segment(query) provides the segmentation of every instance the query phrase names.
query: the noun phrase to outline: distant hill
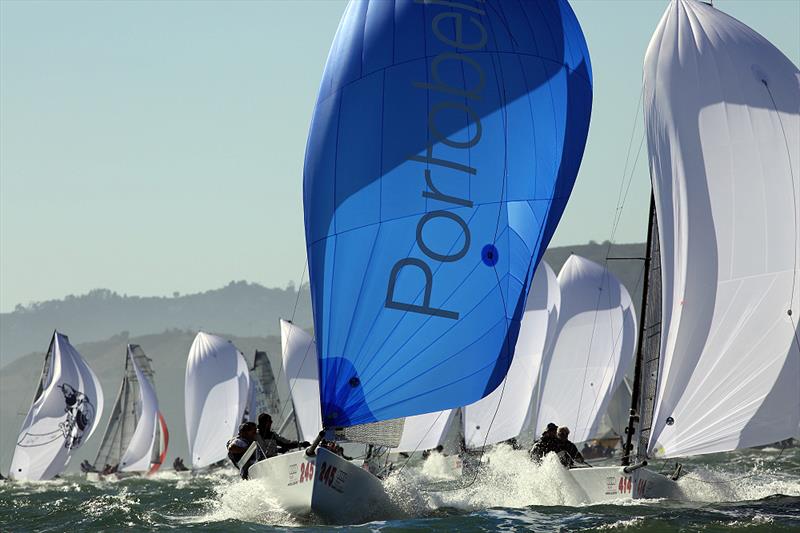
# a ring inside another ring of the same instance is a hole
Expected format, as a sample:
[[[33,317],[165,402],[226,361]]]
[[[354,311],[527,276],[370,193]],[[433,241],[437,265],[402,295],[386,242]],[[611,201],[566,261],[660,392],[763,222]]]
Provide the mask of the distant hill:
[[[83,295],[17,307],[13,312],[0,314],[0,368],[31,352],[44,349],[55,328],[70,336],[74,344],[102,340],[124,331],[133,336],[156,334],[170,329],[220,331],[243,337],[263,337],[279,334],[278,319],[291,317],[297,303],[294,322],[305,329],[312,326],[310,295],[306,284],[298,290],[292,285],[284,289],[268,288],[258,284],[238,281],[221,288],[195,294],[166,297],[145,297],[121,295],[106,289],[97,289]],[[589,242],[589,244],[549,248],[544,259],[558,272],[571,252],[601,263],[609,250],[608,243]],[[629,290],[636,305],[640,301],[641,261],[610,261],[609,267]],[[610,255],[617,257],[635,257],[643,254],[644,244],[613,245]]]
[[[69,336],[73,343],[78,343],[102,340],[125,331],[134,336],[160,333],[169,329],[224,331],[232,335],[248,337],[263,337],[279,334],[278,318],[290,318],[297,302],[294,322],[304,328],[311,327],[310,299],[307,287],[301,288],[299,301],[297,291],[292,284],[285,289],[267,288],[257,284],[240,281],[231,283],[222,288],[195,294],[166,297],[145,297],[121,295],[106,289],[97,289],[83,295],[17,307],[14,312],[0,314],[0,368],[30,352],[45,349],[53,330],[58,329]]]

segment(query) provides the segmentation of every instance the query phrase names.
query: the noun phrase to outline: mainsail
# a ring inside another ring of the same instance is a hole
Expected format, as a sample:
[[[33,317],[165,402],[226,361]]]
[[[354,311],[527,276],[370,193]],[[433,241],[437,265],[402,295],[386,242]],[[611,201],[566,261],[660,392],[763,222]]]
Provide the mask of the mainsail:
[[[91,435],[97,426],[103,407],[103,393],[98,378],[82,357],[69,342],[68,337],[55,331],[53,335],[45,360],[41,378],[32,404],[22,426],[17,442],[9,473],[11,478],[22,480],[48,480],[61,473],[68,463],[73,451],[81,446]]]
[[[561,294],[561,302],[555,339],[542,364],[540,396],[535,427],[541,431],[549,421],[570,427],[570,439],[576,442],[584,441],[595,435],[602,417],[614,392],[622,382],[626,371],[634,359],[637,331],[635,313],[628,291],[608,269],[578,255],[571,255],[562,268],[558,277]]]
[[[194,340],[188,356],[185,378],[185,420],[193,468],[201,468],[222,460],[227,456],[226,442],[237,433],[239,424],[244,414],[249,397],[250,381],[247,364],[241,352],[229,341],[215,335],[199,332]]]
[[[253,366],[250,370],[250,392],[247,411],[245,417],[250,420],[256,420],[259,414],[263,412],[270,414],[273,418],[276,426],[281,420],[281,403],[278,396],[277,385],[266,351],[255,350]]]
[[[316,354],[316,346],[313,338],[306,332],[289,321],[280,320],[281,332],[282,356],[284,371],[289,385],[290,395],[301,440],[313,441],[322,428],[319,397],[319,388],[318,365]]]
[[[588,50],[577,19],[566,1],[498,2],[462,1],[355,1],[348,4],[329,54],[311,124],[304,167],[304,203],[306,239],[318,356],[323,426],[350,426],[469,405],[492,392],[503,380],[511,364],[531,280],[568,200],[585,146],[592,100],[592,84]]]
[[[402,436],[399,445],[392,450],[399,452],[410,452],[423,451],[435,448],[442,443],[454,417],[455,410],[441,411],[412,416],[405,419]]]
[[[503,383],[489,395],[477,402],[463,408],[464,437],[467,448],[477,448],[515,438],[521,434],[530,410],[532,397],[538,381],[540,365],[548,343],[554,335],[561,298],[559,285],[555,274],[548,264],[542,260],[533,279],[512,364]]]
[[[663,289],[661,361],[648,452],[665,457],[710,453],[770,443],[800,433],[800,334],[798,328],[800,305],[800,70],[767,40],[741,22],[697,0],[674,0],[668,7],[649,45],[644,66],[644,101],[650,163],[658,217]]]
[[[140,472],[148,472],[159,466],[162,447],[160,436],[162,432],[160,412],[153,382],[154,374],[149,359],[139,345],[128,344],[125,359],[125,368],[121,386],[99,449],[93,464],[95,469],[102,472],[107,466],[116,467],[119,471]]]

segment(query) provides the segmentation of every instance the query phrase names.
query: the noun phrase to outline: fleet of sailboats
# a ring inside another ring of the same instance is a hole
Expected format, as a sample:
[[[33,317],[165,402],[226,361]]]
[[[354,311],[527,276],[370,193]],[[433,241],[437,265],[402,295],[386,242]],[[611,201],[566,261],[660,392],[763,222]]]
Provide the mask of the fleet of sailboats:
[[[602,437],[621,440],[621,465],[569,469],[568,476],[586,503],[634,498],[682,498],[679,466],[671,477],[648,469],[648,459],[686,457],[762,445],[800,435],[800,70],[767,40],[741,22],[700,0],[671,0],[645,53],[643,97],[652,193],[639,320],[629,291],[605,266],[572,254],[557,275],[542,258],[572,189],[585,144],[592,101],[592,77],[588,50],[580,27],[567,1],[503,3],[351,1],[336,33],[325,68],[309,134],[304,170],[304,209],[314,334],[281,319],[281,369],[273,369],[266,352],[255,352],[252,369],[232,341],[199,331],[188,354],[185,378],[185,418],[192,468],[201,470],[227,460],[226,444],[242,422],[266,411],[283,431],[289,424],[311,447],[259,460],[248,469],[251,481],[266,486],[286,511],[341,525],[390,516],[396,509],[381,478],[416,452],[441,448],[456,431],[453,470],[461,473],[460,454],[539,433],[551,420],[570,427],[575,443]],[[104,403],[99,380],[65,335],[53,333],[38,387],[17,441],[9,477],[20,480],[48,480],[60,474],[97,427]],[[165,461],[169,436],[157,399],[151,362],[139,345],[128,344],[120,389],[93,466],[99,472],[153,474]],[[364,448],[364,457],[348,459],[335,446],[347,442]]]

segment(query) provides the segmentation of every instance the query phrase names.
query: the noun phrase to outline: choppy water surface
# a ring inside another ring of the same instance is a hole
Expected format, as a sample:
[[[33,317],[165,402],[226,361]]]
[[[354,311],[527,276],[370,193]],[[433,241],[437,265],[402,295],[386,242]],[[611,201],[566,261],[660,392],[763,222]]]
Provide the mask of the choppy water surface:
[[[552,460],[536,467],[526,459],[526,454],[501,447],[487,454],[489,465],[474,481],[467,475],[467,486],[443,491],[431,490],[442,487],[435,464],[428,464],[425,469],[408,467],[387,482],[395,501],[404,509],[406,516],[393,520],[340,529],[348,531],[550,531],[607,530],[642,531],[693,530],[716,531],[800,531],[800,449],[785,450],[778,458],[778,450],[738,452],[697,458],[684,463],[688,474],[680,481],[683,490],[692,496],[692,503],[651,500],[615,505],[582,505],[567,483],[563,469]],[[317,531],[330,529],[310,521],[301,524],[282,512],[256,482],[242,482],[229,472],[183,479],[168,471],[151,479],[133,479],[93,484],[75,475],[44,483],[0,483],[0,531],[34,531],[117,530],[124,527],[139,530],[166,529],[224,531]]]

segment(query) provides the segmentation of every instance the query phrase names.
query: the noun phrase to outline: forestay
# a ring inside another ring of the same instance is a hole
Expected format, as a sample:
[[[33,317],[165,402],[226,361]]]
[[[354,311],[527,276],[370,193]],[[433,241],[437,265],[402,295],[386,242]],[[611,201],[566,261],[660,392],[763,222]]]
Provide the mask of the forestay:
[[[48,480],[61,473],[65,468],[74,450],[82,446],[95,430],[103,409],[103,393],[98,378],[82,357],[69,342],[68,337],[55,331],[53,335],[45,360],[40,382],[32,404],[24,421],[16,445],[9,473],[11,478],[21,480]]]
[[[316,353],[316,345],[313,338],[307,332],[288,321],[280,320],[281,332],[282,356],[284,371],[289,384],[289,389],[297,425],[301,434],[298,438],[310,442],[314,440],[322,429],[320,406],[318,368]]]
[[[570,255],[557,276],[561,292],[561,302],[555,339],[542,364],[541,385],[536,427],[540,431],[550,422],[571,428],[570,440],[577,442],[584,441],[595,435],[613,393],[621,383],[634,358],[637,330],[635,313],[628,291],[607,268],[577,255]]]
[[[161,448],[158,403],[152,380],[154,375],[148,358],[140,346],[128,344],[126,349],[124,375],[107,427],[93,465],[95,469],[102,472],[106,466],[118,467],[118,471],[149,471],[154,458],[161,454],[155,448]]]
[[[241,352],[229,341],[215,335],[199,332],[195,338],[188,356],[185,378],[185,420],[193,468],[201,468],[222,460],[227,456],[226,442],[236,434],[247,405],[250,383],[247,364]]]
[[[530,410],[532,396],[538,381],[540,366],[545,349],[554,336],[560,303],[560,291],[556,275],[548,264],[542,260],[533,278],[513,361],[504,382],[488,396],[479,401],[464,408],[464,433],[465,443],[468,448],[477,448],[518,437],[523,429]]]
[[[330,50],[310,128],[304,168],[304,202],[306,238],[320,374],[323,422],[326,427],[357,425],[468,405],[491,393],[501,383],[511,363],[530,282],[570,195],[585,143],[593,94],[588,51],[576,17],[565,0],[525,2],[359,0],[349,3]]]
[[[709,5],[693,0],[675,0],[669,5],[649,45],[644,66],[645,117],[661,244],[663,299],[661,366],[649,452],[665,457],[724,451],[773,442],[800,433],[800,342],[797,329],[800,312],[800,236],[800,71],[777,48],[749,27]]]

